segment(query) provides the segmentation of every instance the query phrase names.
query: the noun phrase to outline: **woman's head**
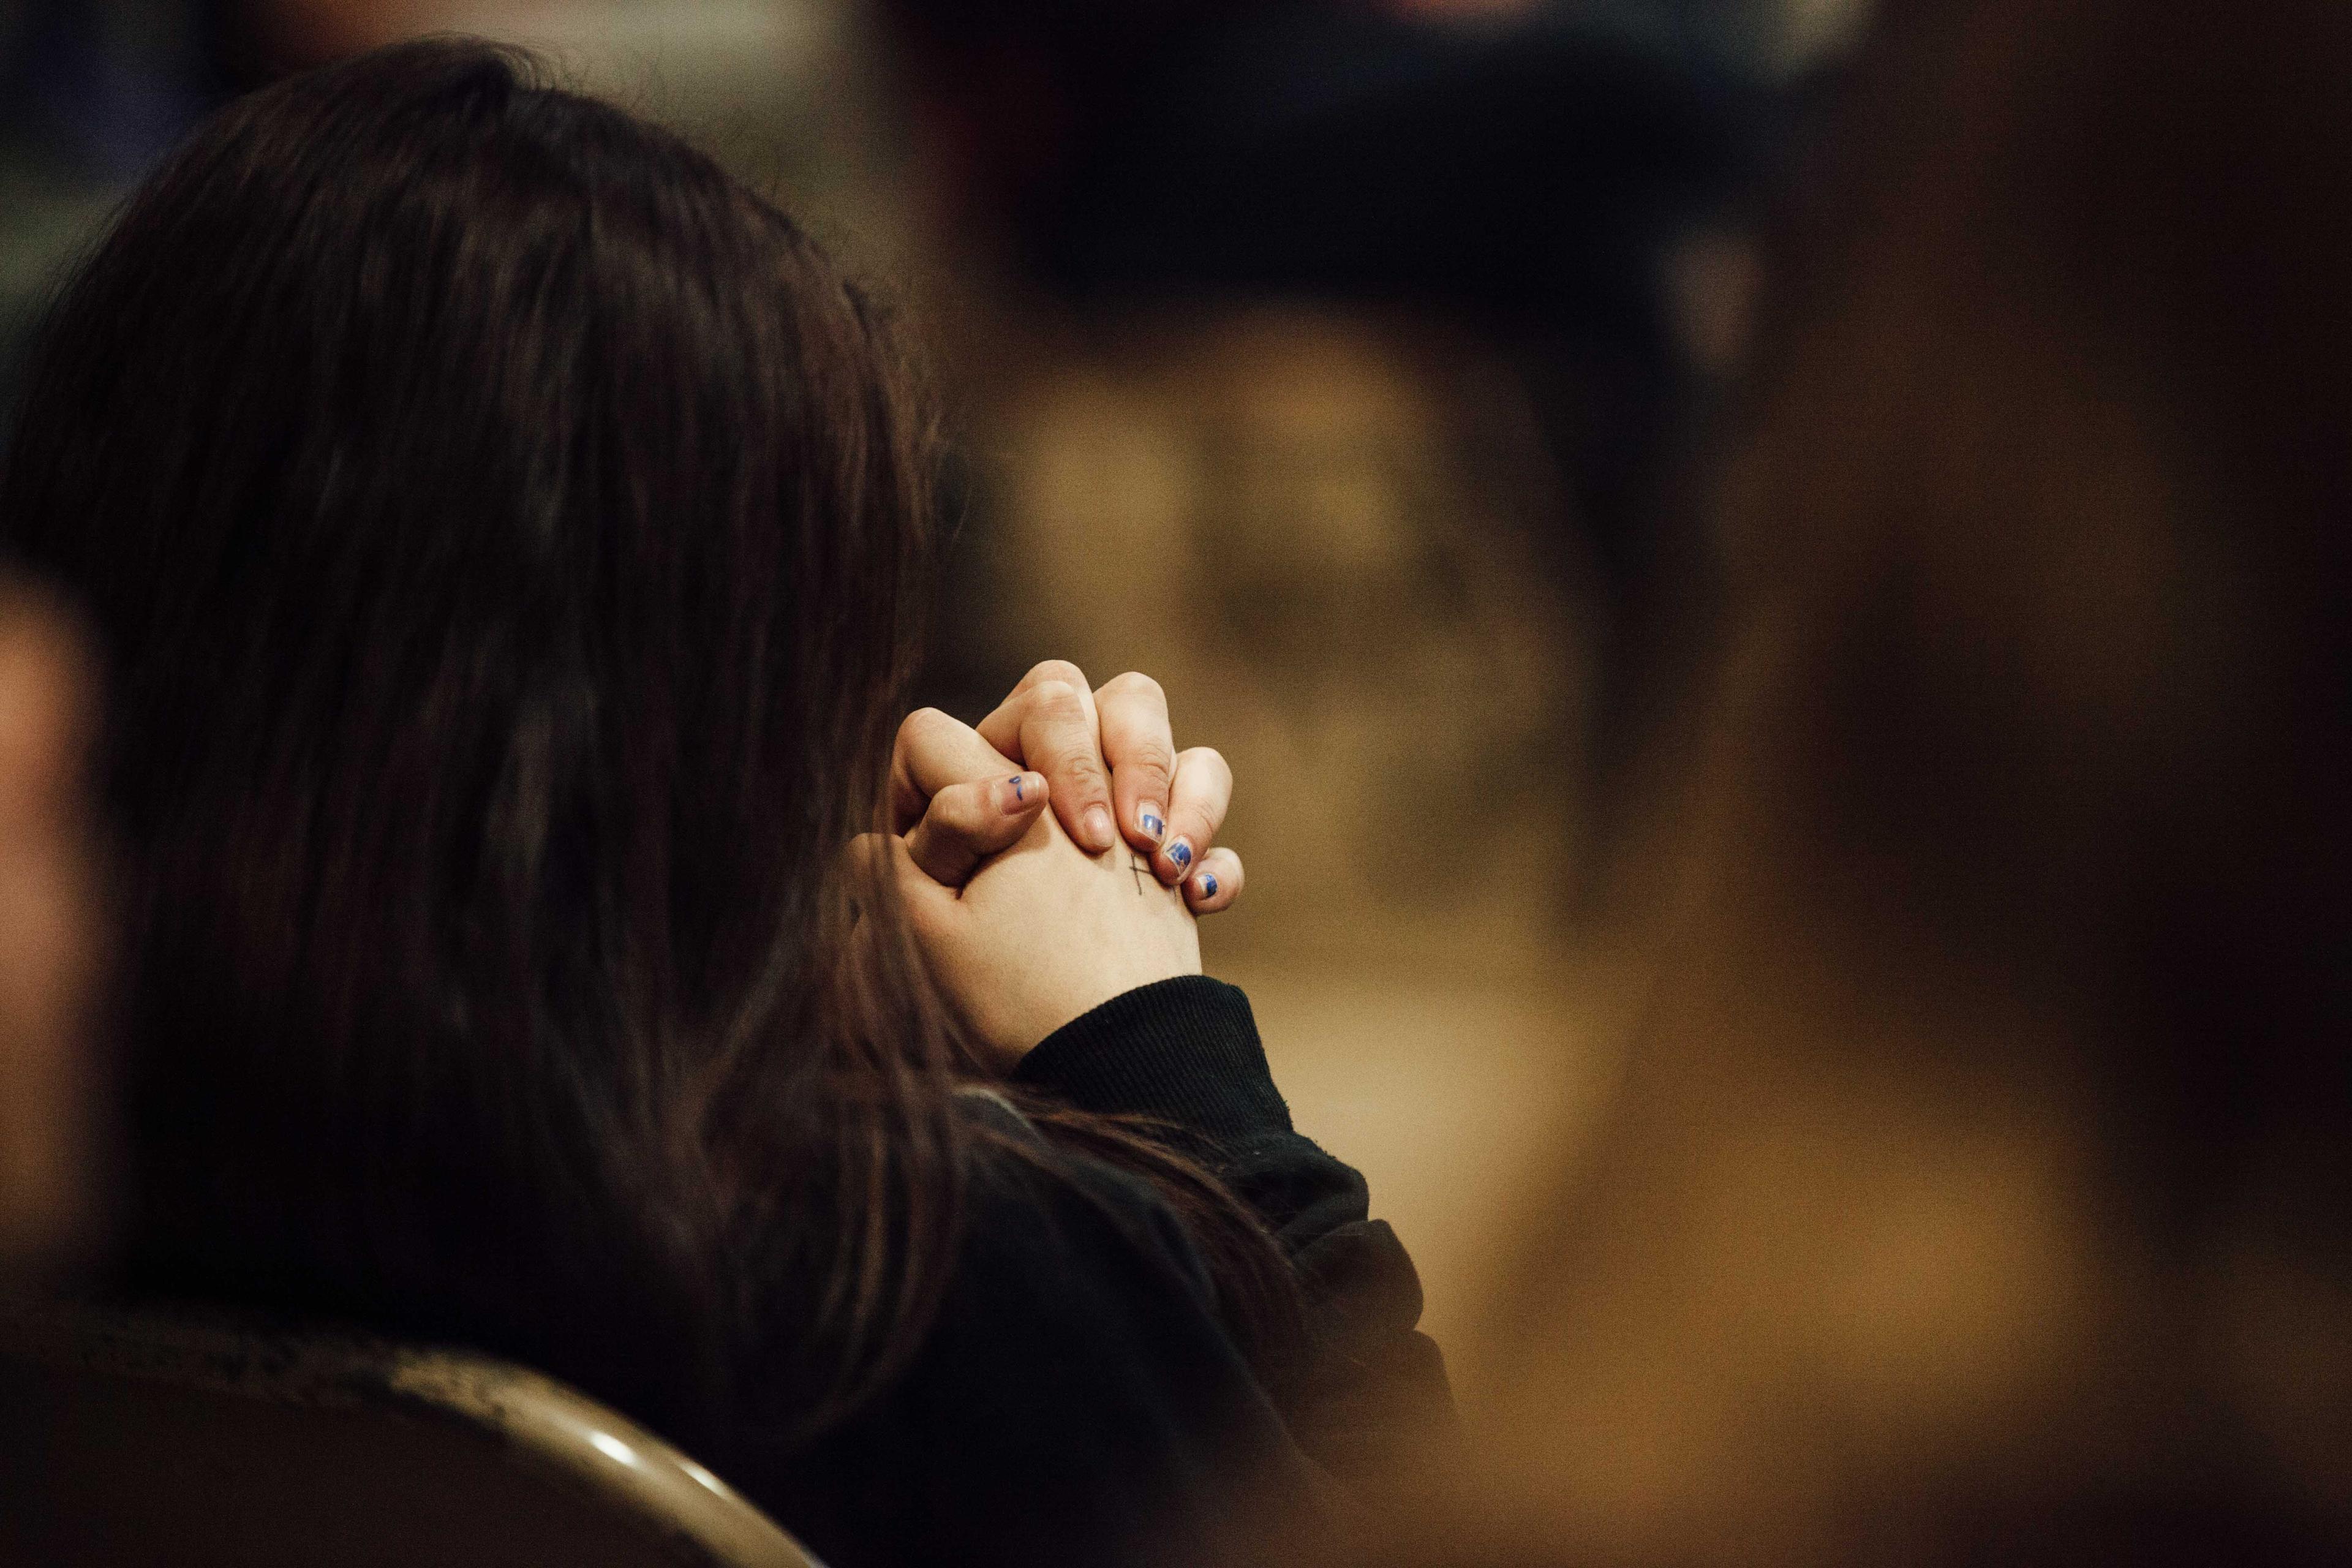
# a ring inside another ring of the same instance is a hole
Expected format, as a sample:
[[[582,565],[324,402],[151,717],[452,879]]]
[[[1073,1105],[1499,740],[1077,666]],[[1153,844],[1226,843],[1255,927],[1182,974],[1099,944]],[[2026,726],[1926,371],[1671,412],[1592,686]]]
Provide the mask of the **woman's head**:
[[[110,665],[106,804],[122,844],[139,1255],[173,1276],[269,1292],[268,1271],[297,1245],[335,1305],[436,1320],[456,1292],[455,1321],[525,1323],[550,1268],[590,1289],[726,1289],[657,1261],[704,1253],[747,1189],[779,1184],[713,1152],[748,1118],[788,1187],[835,1194],[848,1214],[790,1266],[826,1276],[941,1221],[908,1214],[881,1166],[935,1142],[945,1100],[908,1087],[947,1058],[909,984],[863,992],[887,1016],[846,1020],[828,972],[836,847],[870,824],[929,550],[920,429],[873,308],[789,221],[695,151],[611,108],[539,84],[528,61],[482,46],[431,42],[393,49],[279,86],[230,108],[145,185],[61,300],[41,341],[0,498],[8,550],[81,599]],[[613,1309],[616,1334],[658,1317],[709,1304],[655,1300]],[[448,1276],[429,1302],[394,1300],[421,1256]],[[826,1299],[856,1316],[872,1292]]]

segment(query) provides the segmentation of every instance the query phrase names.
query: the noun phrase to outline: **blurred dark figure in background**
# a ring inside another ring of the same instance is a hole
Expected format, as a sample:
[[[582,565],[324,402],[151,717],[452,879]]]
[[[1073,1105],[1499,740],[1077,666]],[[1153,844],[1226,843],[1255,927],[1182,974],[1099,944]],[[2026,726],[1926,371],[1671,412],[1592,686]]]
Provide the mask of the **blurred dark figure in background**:
[[[54,603],[13,583],[0,589],[0,1290],[51,1281],[58,1272],[89,1261],[102,1238],[109,1131],[101,1110],[107,1077],[94,1051],[89,1016],[100,955],[100,876],[85,800],[81,763],[95,694],[79,632]]]
[[[0,407],[11,402],[24,340],[79,247],[96,235],[109,208],[206,113],[239,92],[355,47],[359,18],[384,8],[367,0],[0,0]]]
[[[1686,333],[1676,297],[1679,264],[1705,242],[1745,224],[1748,195],[1772,160],[1782,95],[1715,55],[1595,21],[1587,6],[1527,5],[1464,24],[1415,17],[1367,4],[1250,0],[1103,6],[1082,0],[890,0],[908,43],[924,138],[960,235],[992,237],[1026,283],[1080,304],[1304,298],[1434,313],[1502,347],[1523,379],[1565,483],[1570,513],[1555,542],[1577,569],[1601,577],[1603,744],[1618,742],[1612,711],[1634,698],[1659,630],[1692,606],[1664,602],[1700,580],[1676,489],[1722,366]]]
[[[2341,1563],[2352,1560],[2352,11],[2330,0],[2242,6],[2217,0],[1927,0],[1896,7],[1875,43],[1832,181],[1807,218],[1727,511],[1736,614],[1707,713],[1685,838],[1661,857],[1662,975],[1615,1123],[1538,1242],[1521,1314],[1526,1394],[1473,1505],[1427,1551],[1444,1563]]]

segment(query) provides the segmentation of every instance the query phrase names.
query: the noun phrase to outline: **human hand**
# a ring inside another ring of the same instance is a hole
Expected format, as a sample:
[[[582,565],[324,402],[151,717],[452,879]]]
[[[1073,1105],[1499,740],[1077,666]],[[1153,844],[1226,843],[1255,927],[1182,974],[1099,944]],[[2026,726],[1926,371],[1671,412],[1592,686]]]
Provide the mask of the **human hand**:
[[[1228,909],[1241,891],[1244,874],[1238,856],[1213,844],[1231,798],[1232,775],[1221,754],[1209,748],[1175,752],[1164,694],[1150,678],[1129,672],[1092,691],[1076,666],[1055,659],[1035,666],[976,731],[935,710],[920,710],[902,724],[894,751],[890,785],[892,830],[904,837],[916,865],[941,883],[960,886],[983,860],[1022,838],[1045,799],[1077,847],[1099,854],[1123,840],[1144,856],[1153,879],[1182,888],[1185,903],[1198,915]]]
[[[938,986],[977,1042],[1007,1061],[1016,1060],[1057,1028],[1123,993],[1157,981],[1202,972],[1196,922],[1181,892],[1158,882],[1142,855],[1123,842],[1093,855],[1074,843],[1054,813],[1034,810],[1018,841],[982,864],[961,889],[943,885],[918,865],[905,839],[887,839],[887,848],[909,928]]]

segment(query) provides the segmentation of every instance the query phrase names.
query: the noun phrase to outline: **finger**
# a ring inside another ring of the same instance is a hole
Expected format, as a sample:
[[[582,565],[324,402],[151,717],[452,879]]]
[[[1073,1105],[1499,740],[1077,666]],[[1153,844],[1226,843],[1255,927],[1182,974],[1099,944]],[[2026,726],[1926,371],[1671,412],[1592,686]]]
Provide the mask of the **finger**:
[[[980,721],[979,731],[1016,763],[1027,763],[1013,748],[1019,746],[1021,723],[1037,687],[1056,683],[1068,686],[1080,692],[1090,727],[1096,723],[1093,700],[1085,673],[1068,660],[1048,659],[1033,666],[993,712]]]
[[[1067,659],[1045,659],[1031,667],[1008,695],[1006,705],[1039,685],[1055,682],[1070,685],[1083,691],[1090,691],[1090,686],[1082,669]],[[1089,699],[1089,718],[1093,714]]]
[[[918,950],[908,941],[952,918],[960,909],[960,891],[940,884],[916,866],[902,837],[870,832],[855,838],[845,848],[843,862],[857,919],[849,937],[851,962],[869,980],[881,972],[872,967],[886,959],[894,965],[914,956]],[[896,918],[866,919],[868,910],[895,911]]]
[[[1002,779],[1020,771],[1019,764],[981,737],[979,731],[935,708],[925,708],[908,715],[901,723],[894,744],[889,784],[891,831],[903,835],[924,816],[933,795],[954,785]]]
[[[1173,884],[1190,876],[1221,828],[1230,802],[1233,781],[1231,772],[1223,756],[1212,748],[1193,748],[1180,753],[1171,798],[1167,837],[1153,860],[1154,868],[1163,882]]]
[[[841,865],[861,930],[875,923],[864,918],[869,909],[891,903],[905,915],[919,918],[940,908],[954,908],[960,896],[957,889],[941,885],[915,864],[904,838],[877,831],[856,836],[844,847]]]
[[[950,785],[934,794],[923,816],[905,837],[906,848],[916,868],[942,886],[961,887],[982,860],[1011,846],[1024,835],[1048,800],[1048,785],[1041,773],[1020,772],[981,782]]]
[[[1150,677],[1133,671],[1115,678],[1095,692],[1102,757],[1111,774],[1115,816],[1121,831],[1134,847],[1148,854],[1155,850],[1167,834],[1167,810],[1176,766],[1167,703],[1160,685]]]
[[[1074,841],[1093,854],[1106,851],[1117,841],[1108,771],[1100,756],[1093,697],[1076,667],[1052,660],[1034,670],[998,710],[981,721],[979,736],[1019,764],[1046,776],[1053,807]],[[1076,681],[1040,673],[1056,668],[1078,677]]]
[[[1212,915],[1229,908],[1239,896],[1245,878],[1240,858],[1230,848],[1217,847],[1201,854],[1193,870],[1181,886],[1188,907],[1197,915]]]

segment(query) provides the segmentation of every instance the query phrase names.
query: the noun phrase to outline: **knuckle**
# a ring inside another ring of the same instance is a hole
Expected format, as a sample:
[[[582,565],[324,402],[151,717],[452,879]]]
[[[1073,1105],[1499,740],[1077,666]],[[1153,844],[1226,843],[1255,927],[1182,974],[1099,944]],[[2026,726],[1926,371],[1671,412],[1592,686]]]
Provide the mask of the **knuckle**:
[[[1232,769],[1223,755],[1213,747],[1199,747],[1187,750],[1180,759],[1182,768],[1188,772],[1198,770],[1205,776],[1218,780],[1225,788],[1230,788],[1233,779]]]
[[[1170,749],[1156,742],[1147,742],[1125,751],[1118,759],[1118,771],[1123,779],[1164,789],[1170,784],[1175,771],[1175,759]]]
[[[968,835],[979,821],[977,792],[971,785],[961,784],[943,790],[932,799],[922,826],[935,834],[942,832],[959,837]]]
[[[1165,692],[1160,682],[1153,678],[1139,671],[1128,671],[1114,678],[1104,685],[1098,695],[1121,699],[1139,699],[1165,707]]]
[[[936,809],[906,836],[904,842],[910,858],[928,870],[945,852],[949,852],[966,837],[964,824],[953,819],[950,814]]]
[[[1055,683],[1074,687],[1084,687],[1087,679],[1078,666],[1066,659],[1049,658],[1034,665],[1024,677],[1022,684],[1032,688]]]
[[[1073,717],[1083,713],[1080,688],[1066,680],[1053,679],[1041,682],[1032,689],[1032,699],[1034,710],[1040,715],[1055,718]]]
[[[898,732],[901,744],[917,743],[928,736],[940,732],[943,727],[956,722],[937,707],[924,707],[910,712],[902,721]]]

